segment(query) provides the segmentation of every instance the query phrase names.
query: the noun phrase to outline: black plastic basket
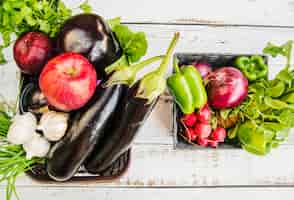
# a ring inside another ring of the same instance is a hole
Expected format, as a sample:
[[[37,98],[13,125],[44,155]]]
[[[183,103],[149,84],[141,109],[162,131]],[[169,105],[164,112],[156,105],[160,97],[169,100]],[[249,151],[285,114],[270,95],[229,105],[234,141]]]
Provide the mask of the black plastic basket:
[[[234,63],[235,59],[239,56],[253,56],[249,54],[229,54],[207,53],[177,53],[174,55],[174,59],[177,59],[179,63],[179,66],[183,65],[187,65],[191,64],[195,62],[205,62],[210,63],[213,69],[226,66],[230,66],[234,67]],[[196,144],[192,144],[187,141],[183,138],[184,132],[184,128],[180,121],[180,119],[183,115],[180,109],[174,101],[173,106],[173,123],[172,130],[174,138],[174,147],[177,149],[214,149],[212,148],[208,148],[202,147]],[[224,144],[220,144],[218,148],[224,149],[241,148],[237,145],[235,145],[223,143]],[[268,59],[265,55],[261,55],[264,59],[266,64],[268,63]]]

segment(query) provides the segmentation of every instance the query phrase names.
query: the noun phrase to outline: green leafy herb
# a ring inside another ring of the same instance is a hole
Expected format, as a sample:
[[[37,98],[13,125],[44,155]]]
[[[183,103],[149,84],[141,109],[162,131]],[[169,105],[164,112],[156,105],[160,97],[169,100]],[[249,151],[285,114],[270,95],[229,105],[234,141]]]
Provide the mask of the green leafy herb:
[[[91,13],[92,12],[92,8],[88,3],[88,1],[86,1],[80,5],[79,8],[85,13]]]
[[[144,32],[134,32],[127,27],[127,26],[120,23],[120,18],[115,18],[113,19],[108,21],[112,29],[118,39],[121,46],[123,50],[125,56],[126,56],[129,63],[133,63],[138,61],[146,54],[148,46],[147,43],[146,36]]]
[[[43,163],[45,159],[38,158],[34,158],[30,160],[27,160],[24,151],[20,145],[12,145],[2,140],[1,142],[0,151],[0,182],[6,181],[7,182],[6,189],[6,200],[11,200],[13,194],[14,195],[18,198],[16,191],[15,182],[17,177],[22,174],[29,170],[35,165],[38,163]]]
[[[3,44],[0,43],[0,64],[6,63],[6,61],[3,53],[3,49],[9,46],[13,42],[12,38],[14,35],[18,36],[26,32],[31,31],[40,31],[45,33],[52,37],[56,36],[64,22],[72,15],[72,10],[66,7],[64,3],[60,0],[27,0],[23,1],[17,0],[0,0],[0,33],[2,36]],[[86,1],[80,5],[80,9],[86,12],[91,11],[91,8]]]
[[[233,127],[229,130],[228,135],[229,139],[238,138],[241,145],[245,150],[258,155],[265,155],[270,152],[271,148],[275,148],[288,137],[289,129],[294,127],[294,107],[292,94],[294,82],[293,70],[290,70],[291,57],[291,53],[293,41],[289,41],[281,46],[279,46],[270,43],[265,47],[263,52],[271,55],[275,57],[279,55],[286,58],[286,65],[284,69],[279,72],[273,80],[259,80],[249,85],[249,90],[247,98],[239,106],[235,108],[218,111],[220,116],[224,120],[229,119],[232,113],[237,113],[240,117],[241,120]]]
[[[0,183],[6,181],[6,200],[10,200],[14,194],[18,200],[18,197],[16,191],[15,183],[17,176],[18,176],[31,169],[35,164],[44,162],[44,159],[38,158],[34,158],[30,160],[26,159],[25,151],[23,149],[21,145],[16,145],[10,144],[6,141],[6,137],[8,132],[9,126],[11,125],[12,113],[14,112],[13,108],[3,101],[0,105]]]

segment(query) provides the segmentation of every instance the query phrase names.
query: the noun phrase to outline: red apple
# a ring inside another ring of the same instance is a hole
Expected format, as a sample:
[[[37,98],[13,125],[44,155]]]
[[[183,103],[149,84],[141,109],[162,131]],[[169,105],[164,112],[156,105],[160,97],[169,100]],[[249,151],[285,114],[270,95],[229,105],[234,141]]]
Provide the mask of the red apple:
[[[69,111],[74,110],[80,108],[86,104],[90,99],[95,92],[97,79],[96,72],[94,68],[86,58],[79,54],[75,53],[64,53],[50,60],[46,65],[40,75],[39,82],[40,88],[50,104],[59,110],[64,111]]]
[[[13,50],[14,54],[14,58],[18,66],[21,70],[24,73],[32,75],[37,74],[39,74],[46,63],[50,58],[52,54],[52,46],[50,40],[45,34],[38,32],[29,32],[24,35],[18,39],[14,45],[14,49]]]

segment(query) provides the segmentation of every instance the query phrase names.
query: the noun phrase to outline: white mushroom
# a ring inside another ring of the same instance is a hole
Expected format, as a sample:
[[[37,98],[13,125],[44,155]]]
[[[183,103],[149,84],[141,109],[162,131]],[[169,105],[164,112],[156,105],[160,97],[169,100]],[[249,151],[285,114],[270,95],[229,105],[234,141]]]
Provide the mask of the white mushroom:
[[[66,113],[57,112],[53,111],[50,111],[42,115],[39,126],[36,128],[41,131],[42,131],[45,137],[50,141],[57,141],[61,139],[64,135],[66,131],[68,123],[67,125],[67,123],[69,115]]]
[[[23,144],[31,140],[35,132],[35,130],[37,126],[37,122],[36,118],[32,113],[28,112],[22,115],[17,115],[15,116],[11,125],[9,128],[7,136],[7,139],[10,143],[15,144],[19,144],[17,145]]]
[[[50,143],[43,137],[38,134],[39,133],[34,132],[34,135],[32,139],[28,142],[23,145],[23,147],[26,153],[26,158],[29,159],[33,158],[34,157],[39,157],[41,158],[46,156],[50,149]]]

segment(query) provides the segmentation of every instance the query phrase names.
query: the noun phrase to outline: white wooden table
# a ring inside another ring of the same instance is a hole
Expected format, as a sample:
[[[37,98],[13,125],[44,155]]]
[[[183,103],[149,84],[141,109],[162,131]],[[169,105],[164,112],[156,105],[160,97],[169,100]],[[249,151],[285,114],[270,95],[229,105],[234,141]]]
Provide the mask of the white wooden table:
[[[227,150],[202,150],[198,151],[184,150],[175,150],[173,146],[173,140],[171,132],[171,104],[163,100],[170,97],[163,96],[148,121],[142,129],[132,150],[132,157],[130,169],[122,178],[111,183],[95,183],[79,184],[75,183],[51,184],[43,184],[37,183],[25,176],[18,179],[17,187],[22,200],[60,200],[130,199],[191,199],[204,198],[212,199],[221,197],[244,199],[284,199],[294,197],[294,172],[294,136],[286,143],[266,157],[257,157],[239,149]],[[112,0],[89,0],[90,4],[94,7],[96,13],[107,18],[122,16],[123,22],[129,24],[132,29],[146,32],[149,44],[148,56],[161,54],[165,51],[175,30],[181,32],[181,38],[176,49],[177,52],[195,52],[204,53],[208,52],[237,53],[260,53],[268,41],[281,43],[294,38],[294,0],[288,0],[182,0],[178,1],[166,0],[126,0],[122,1]],[[0,93],[4,95],[10,100],[14,101],[17,84],[17,72],[11,56],[11,49],[7,49],[7,53],[11,61],[7,66],[0,68]],[[271,75],[275,74],[284,64],[284,60],[270,59]],[[80,0],[64,0],[69,5],[73,6]],[[4,187],[0,186],[0,199],[4,199]]]

